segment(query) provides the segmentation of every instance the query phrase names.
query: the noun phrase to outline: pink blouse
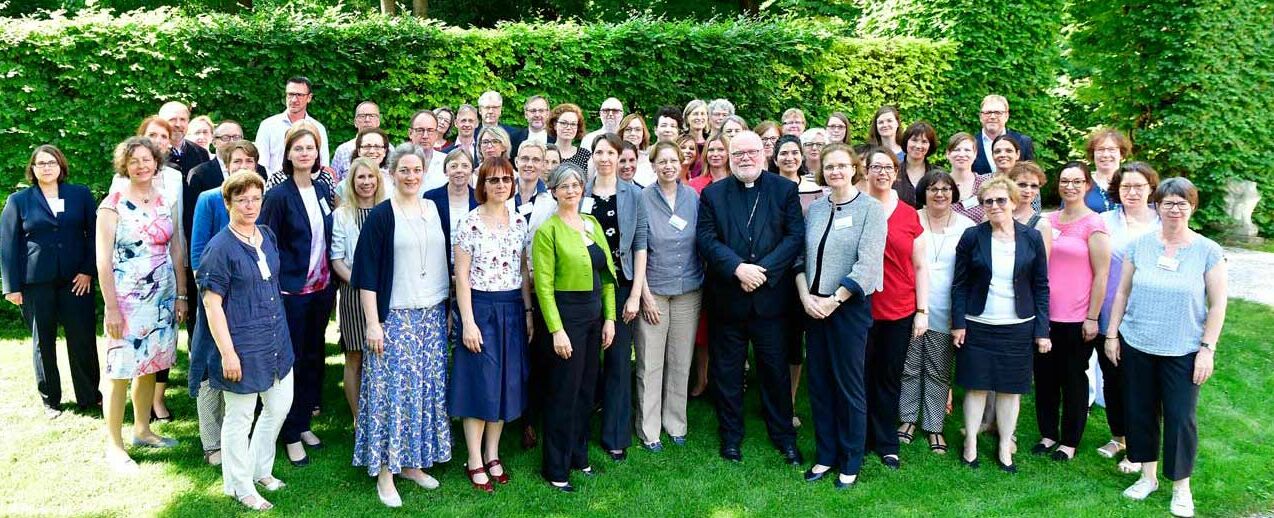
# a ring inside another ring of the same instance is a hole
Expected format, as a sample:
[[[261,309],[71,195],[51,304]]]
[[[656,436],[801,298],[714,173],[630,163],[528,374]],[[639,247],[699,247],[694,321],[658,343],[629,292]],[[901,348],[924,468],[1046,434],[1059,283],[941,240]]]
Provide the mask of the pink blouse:
[[[1105,225],[1098,213],[1092,213],[1078,220],[1062,224],[1059,211],[1048,215],[1053,231],[1053,240],[1049,266],[1049,317],[1050,321],[1072,323],[1083,322],[1087,317],[1094,273],[1090,261],[1089,239],[1094,232],[1107,233]]]

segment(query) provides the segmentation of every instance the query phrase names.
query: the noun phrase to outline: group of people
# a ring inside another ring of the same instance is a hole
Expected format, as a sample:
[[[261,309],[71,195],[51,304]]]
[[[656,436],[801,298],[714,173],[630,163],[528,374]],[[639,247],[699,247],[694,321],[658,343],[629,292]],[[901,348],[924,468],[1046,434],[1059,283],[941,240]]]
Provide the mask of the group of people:
[[[1160,449],[1173,492],[1172,513],[1193,514],[1189,482],[1197,449],[1196,406],[1200,386],[1210,377],[1226,305],[1223,251],[1187,225],[1198,204],[1198,192],[1186,178],[1162,178],[1146,163],[1125,161],[1131,145],[1117,130],[1099,129],[1088,139],[1088,161],[1066,163],[1052,178],[1034,161],[1032,140],[1007,128],[1008,100],[991,94],[980,106],[981,129],[946,140],[946,170],[932,161],[942,143],[929,123],[904,124],[897,108],[882,106],[867,126],[867,143],[853,145],[849,118],[838,112],[814,128],[797,108],[750,126],[725,98],[660,109],[650,121],[610,97],[599,107],[600,128],[589,133],[580,107],[532,95],[524,104],[525,127],[502,124],[503,98],[487,91],[472,105],[418,111],[410,118],[406,142],[394,145],[372,101],[355,107],[356,137],[330,152],[326,128],[307,113],[313,84],[299,76],[285,82],[285,111],[261,121],[254,142],[230,119],[193,134],[189,108],[171,101],[115,148],[113,186],[97,205],[88,189],[70,182],[68,161],[55,146],[38,146],[27,165],[28,188],[10,195],[0,222],[3,292],[31,324],[38,389],[50,418],[60,414],[61,394],[54,345],[59,324],[65,329],[76,400],[82,410],[102,405],[108,441],[104,460],[119,472],[137,470],[126,447],[169,448],[177,442],[150,429],[152,420],[171,419],[162,394],[183,321],[191,335],[189,380],[206,460],[223,468],[224,492],[254,510],[272,507],[263,494],[286,486],[272,474],[278,441],[292,466],[302,467],[323,441],[310,429],[324,383],[324,333],[335,308],[344,360],[343,389],[355,421],[353,464],[367,470],[384,505],[402,506],[394,477],[437,488],[427,469],[452,458],[452,418],[461,420],[466,473],[473,487],[485,493],[511,481],[498,449],[506,422],[520,422],[524,446],[542,445],[541,475],[553,487],[570,493],[572,472],[594,475],[588,455],[592,416],[600,406],[600,447],[618,463],[634,443],[653,453],[687,443],[687,399],[712,389],[722,459],[741,462],[746,371],[756,371],[767,435],[786,463],[802,466],[794,404],[804,363],[817,452],[804,480],[831,479],[838,489],[854,485],[869,451],[888,469],[901,468],[900,445],[923,435],[933,453],[948,451],[943,429],[955,385],[963,388],[961,463],[979,468],[979,433],[996,433],[995,465],[1013,474],[1020,397],[1034,392],[1039,439],[1029,451],[1064,462],[1077,456],[1089,409],[1087,369],[1096,351],[1111,439],[1097,451],[1140,479],[1123,493],[1141,500],[1157,489]],[[105,300],[104,370],[99,365],[92,287],[94,276]],[[1041,211],[1039,189],[1052,181],[1063,199],[1059,211]],[[120,430],[131,381],[134,426],[128,443]]]

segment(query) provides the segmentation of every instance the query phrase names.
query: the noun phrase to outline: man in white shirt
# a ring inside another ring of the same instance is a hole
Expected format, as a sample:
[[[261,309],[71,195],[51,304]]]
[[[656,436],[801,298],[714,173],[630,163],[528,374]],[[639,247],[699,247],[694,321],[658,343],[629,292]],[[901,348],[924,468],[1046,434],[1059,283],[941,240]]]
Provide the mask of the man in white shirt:
[[[979,117],[982,128],[976,141],[976,155],[972,170],[979,174],[990,174],[995,170],[991,155],[992,144],[996,138],[1003,134],[1007,134],[1017,141],[1020,150],[1019,161],[1033,160],[1034,156],[1033,142],[1030,137],[1007,128],[1007,122],[1009,118],[1009,106],[1006,98],[999,95],[992,94],[984,97],[980,109]]]
[[[318,129],[320,141],[319,146],[320,164],[326,165],[330,164],[328,145],[329,140],[324,125],[309,116],[307,108],[312,98],[312,84],[308,78],[301,76],[289,78],[285,85],[285,111],[262,121],[258,129],[254,143],[261,155],[260,163],[272,174],[281,170],[285,156],[284,149],[286,132],[294,124],[302,120],[306,120]]]
[[[422,185],[422,192],[446,185],[447,178],[443,169],[445,154],[434,150],[432,144],[436,138],[438,123],[436,115],[430,110],[426,109],[418,111],[412,116],[408,133],[410,142],[419,146],[426,155],[425,160],[427,165]]]
[[[580,148],[590,150],[591,152],[593,142],[597,137],[606,133],[617,133],[619,124],[624,116],[623,104],[616,98],[610,97],[603,102],[599,111],[599,116],[602,126],[598,129],[585,135],[581,141]]]
[[[381,119],[378,105],[371,101],[364,101],[356,106],[354,121],[356,133],[369,128],[379,128]],[[355,137],[337,147],[333,155],[331,164],[334,171],[334,180],[339,182],[346,176],[351,161],[356,139]]]

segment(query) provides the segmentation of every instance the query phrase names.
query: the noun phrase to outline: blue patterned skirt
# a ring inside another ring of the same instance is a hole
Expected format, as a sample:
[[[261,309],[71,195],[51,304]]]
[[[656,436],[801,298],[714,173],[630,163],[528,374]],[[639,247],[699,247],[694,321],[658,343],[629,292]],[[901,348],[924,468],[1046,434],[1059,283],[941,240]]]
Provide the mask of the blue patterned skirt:
[[[514,420],[521,416],[527,402],[526,381],[528,377],[526,313],[520,290],[489,292],[472,290],[473,317],[484,341],[479,353],[470,352],[462,343],[455,348],[450,388],[449,409],[452,416],[481,419],[488,422]]]
[[[378,356],[367,349],[363,355],[363,367],[353,460],[353,465],[366,467],[369,476],[376,476],[383,466],[393,473],[399,473],[404,468],[425,468],[451,459],[451,438],[449,418],[446,409],[447,377],[446,310],[444,302],[425,309],[391,309],[384,324],[384,353]]]

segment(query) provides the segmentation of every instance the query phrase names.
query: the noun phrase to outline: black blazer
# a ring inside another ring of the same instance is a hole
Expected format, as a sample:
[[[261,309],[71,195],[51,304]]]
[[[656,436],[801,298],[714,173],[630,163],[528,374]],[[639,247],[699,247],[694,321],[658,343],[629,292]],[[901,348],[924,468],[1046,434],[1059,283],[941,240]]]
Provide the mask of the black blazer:
[[[270,228],[277,237],[280,256],[280,268],[279,277],[281,289],[289,293],[299,293],[305,284],[310,258],[311,232],[307,212],[298,187],[292,177],[288,177],[284,182],[265,193],[260,219],[260,223]],[[317,195],[324,222],[324,248],[329,251],[332,237],[332,210],[327,201],[331,194],[323,183],[314,182],[313,186]]]
[[[981,129],[973,134],[977,155],[973,164],[972,169],[975,173],[982,174],[989,174],[994,172],[994,168],[989,151],[983,149]],[[1006,130],[1006,133],[1017,140],[1021,150],[1019,160],[1034,160],[1034,155],[1033,142],[1030,137],[1012,130]]]
[[[980,315],[985,309],[991,277],[991,249],[992,231],[990,222],[984,222],[965,230],[957,246],[952,287],[952,329],[967,329],[966,315]],[[1016,315],[1020,318],[1034,317],[1034,337],[1048,338],[1049,293],[1047,257],[1042,237],[1036,229],[1014,222],[1015,236],[1015,262],[1013,276]]]
[[[190,242],[193,220],[193,216],[198,197],[204,191],[221,186],[226,177],[220,162],[216,160],[210,160],[197,166],[186,175],[186,184],[183,197],[183,227],[188,244]],[[257,164],[256,171],[264,181],[268,178],[268,174],[263,166]]]
[[[196,167],[210,160],[211,158],[208,151],[187,140],[183,139],[179,146],[175,146],[170,160],[185,177]]]
[[[60,184],[58,197],[64,201],[64,211],[55,217],[41,190],[34,186],[10,195],[0,217],[0,272],[4,293],[22,292],[24,284],[44,283],[59,280],[68,281],[78,274],[96,276],[95,243],[96,205],[89,189],[80,185]]]
[[[442,186],[425,192],[422,197],[430,200],[434,202],[442,224],[442,230],[448,244],[446,251],[449,274],[454,275],[454,271],[452,255],[450,219],[450,207],[447,189],[447,185]],[[469,198],[469,210],[471,211],[478,206],[474,189],[471,187],[468,188]]]
[[[714,299],[724,303],[710,305],[709,310],[720,317],[737,320],[752,316],[775,317],[791,311],[789,292],[796,289],[786,274],[792,267],[805,241],[805,226],[796,184],[771,173],[762,173],[753,188],[758,191],[754,213],[743,183],[732,177],[713,183],[703,190],[700,200],[697,227],[697,247],[707,266],[706,284]],[[744,292],[734,272],[738,265],[745,262],[758,265],[766,269],[767,283],[750,293]],[[752,224],[747,225],[751,214]]]

